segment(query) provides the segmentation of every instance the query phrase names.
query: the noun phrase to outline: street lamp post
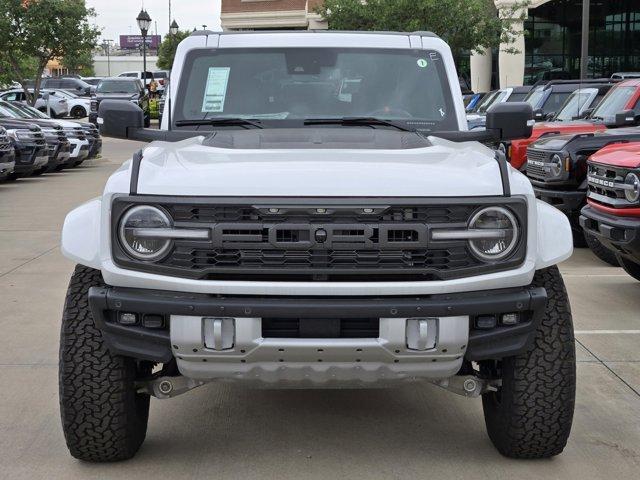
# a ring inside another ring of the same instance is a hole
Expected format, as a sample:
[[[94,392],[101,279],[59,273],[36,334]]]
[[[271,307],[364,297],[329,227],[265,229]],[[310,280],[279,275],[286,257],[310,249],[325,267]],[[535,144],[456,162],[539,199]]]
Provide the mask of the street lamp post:
[[[178,33],[179,27],[177,23],[174,19],[170,25],[170,33],[171,35],[175,35]]]
[[[136,19],[138,25],[141,32],[142,37],[143,41],[143,84],[146,89],[146,70],[147,72],[146,63],[146,39],[149,28],[151,24],[151,18],[147,12],[142,8]]]
[[[107,57],[108,67],[108,76],[111,76],[110,71],[110,43],[114,41],[110,39],[105,39],[102,45],[102,46],[105,51]]]

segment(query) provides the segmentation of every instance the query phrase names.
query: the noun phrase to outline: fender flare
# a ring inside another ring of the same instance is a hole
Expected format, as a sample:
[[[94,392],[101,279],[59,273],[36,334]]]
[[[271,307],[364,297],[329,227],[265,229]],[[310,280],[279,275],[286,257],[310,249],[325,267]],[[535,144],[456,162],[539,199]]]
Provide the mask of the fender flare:
[[[569,258],[573,252],[573,236],[569,220],[564,213],[552,206],[540,200],[536,199],[537,215],[537,238],[536,271],[559,263]]]
[[[100,248],[101,212],[102,202],[100,196],[85,203],[68,213],[65,219],[62,231],[61,248],[62,254],[69,259],[85,266],[97,269],[101,269]]]

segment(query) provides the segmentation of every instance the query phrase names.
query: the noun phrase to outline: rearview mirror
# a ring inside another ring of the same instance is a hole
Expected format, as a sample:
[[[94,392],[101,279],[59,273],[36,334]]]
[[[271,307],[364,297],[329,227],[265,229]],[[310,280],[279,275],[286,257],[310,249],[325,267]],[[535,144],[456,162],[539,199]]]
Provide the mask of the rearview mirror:
[[[490,107],[486,116],[486,129],[493,132],[494,136],[500,140],[513,140],[527,138],[531,136],[534,123],[533,118],[533,111],[531,105],[525,102],[505,102]]]
[[[615,126],[619,127],[630,126],[636,124],[636,112],[633,110],[625,110],[616,114],[615,119]]]

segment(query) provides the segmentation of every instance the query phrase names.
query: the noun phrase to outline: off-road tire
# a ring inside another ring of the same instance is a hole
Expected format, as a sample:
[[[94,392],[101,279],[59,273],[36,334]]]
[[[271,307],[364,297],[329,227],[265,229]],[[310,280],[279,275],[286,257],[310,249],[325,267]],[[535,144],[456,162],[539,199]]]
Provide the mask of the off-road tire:
[[[143,372],[133,359],[111,354],[102,339],[100,331],[96,328],[88,303],[88,288],[103,285],[101,271],[78,265],[73,274],[69,285],[62,319],[59,368],[59,385],[60,403],[63,431],[69,451],[77,459],[93,462],[107,462],[125,460],[134,456],[145,439],[149,408],[149,395],[136,393],[134,381]]]
[[[565,286],[556,266],[536,272],[532,286],[546,288],[548,300],[544,315],[536,334],[533,346],[525,353],[504,359],[495,365],[503,382],[497,391],[483,394],[483,405],[488,435],[499,452],[507,457],[524,459],[547,458],[561,453],[566,445],[571,429],[575,400],[576,372],[574,336],[570,306]]]
[[[586,243],[595,256],[604,262],[612,266],[619,267],[620,265],[618,261],[615,253],[611,250],[603,245],[597,237],[586,232],[585,231],[584,236]]]
[[[631,261],[622,257],[618,257],[619,264],[624,270],[628,274],[636,280],[640,281],[640,264]]]

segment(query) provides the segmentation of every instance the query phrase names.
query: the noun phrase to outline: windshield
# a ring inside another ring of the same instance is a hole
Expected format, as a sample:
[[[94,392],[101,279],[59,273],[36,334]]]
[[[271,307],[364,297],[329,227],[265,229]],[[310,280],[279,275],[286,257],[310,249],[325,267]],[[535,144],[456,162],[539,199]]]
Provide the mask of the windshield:
[[[133,81],[121,80],[111,80],[107,81],[103,81],[98,84],[96,91],[98,93],[115,93],[134,94],[138,92],[138,88],[137,83]]]
[[[616,114],[623,111],[635,92],[635,87],[616,87],[611,90],[603,99],[593,112],[591,118],[603,120],[608,122],[613,120]]]
[[[374,117],[380,119],[400,121],[407,128],[419,130],[458,130],[458,124],[443,62],[439,53],[424,50],[323,48],[262,48],[256,49],[201,50],[192,52],[186,59],[180,92],[188,93],[177,96],[175,121],[231,118],[258,119],[267,127],[284,126],[302,126],[306,119],[340,119],[350,117]]]
[[[598,91],[597,89],[581,89],[573,92],[565,102],[558,112],[554,120],[557,121],[570,121],[579,116],[585,108],[588,108],[591,99],[594,98]]]
[[[495,92],[491,96],[486,102],[484,100],[477,110],[477,113],[482,114],[486,114],[487,110],[493,105],[502,102],[509,93],[509,91],[505,90],[499,90]]]
[[[0,115],[5,118],[32,118],[21,110],[13,105],[9,103],[4,101],[0,101]]]
[[[534,110],[540,108],[544,97],[545,96],[544,87],[537,87],[531,91],[525,99],[525,101],[531,105]]]

